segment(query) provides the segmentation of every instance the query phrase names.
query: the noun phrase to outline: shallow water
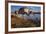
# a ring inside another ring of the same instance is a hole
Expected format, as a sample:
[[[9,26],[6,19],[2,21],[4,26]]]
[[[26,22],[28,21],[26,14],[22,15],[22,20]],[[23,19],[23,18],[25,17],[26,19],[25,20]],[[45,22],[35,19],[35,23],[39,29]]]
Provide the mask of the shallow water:
[[[40,20],[40,14],[32,14],[28,15],[24,14],[25,15],[19,14],[18,16],[23,18],[26,19],[38,20]]]

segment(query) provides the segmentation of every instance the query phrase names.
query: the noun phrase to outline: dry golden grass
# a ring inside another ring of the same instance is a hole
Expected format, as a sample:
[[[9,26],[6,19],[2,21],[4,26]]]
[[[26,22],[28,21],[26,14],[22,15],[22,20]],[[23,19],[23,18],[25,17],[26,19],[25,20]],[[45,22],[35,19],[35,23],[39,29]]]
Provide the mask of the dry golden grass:
[[[33,20],[25,20],[21,18],[19,18],[16,16],[11,16],[11,22],[12,26],[11,24],[12,28],[19,27],[35,27],[36,25],[36,23],[35,25]]]

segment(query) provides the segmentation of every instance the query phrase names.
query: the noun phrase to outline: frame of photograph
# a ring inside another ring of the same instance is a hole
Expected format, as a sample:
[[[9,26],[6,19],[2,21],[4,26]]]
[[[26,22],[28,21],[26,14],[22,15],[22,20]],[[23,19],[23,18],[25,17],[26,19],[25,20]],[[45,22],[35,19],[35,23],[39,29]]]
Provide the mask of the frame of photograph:
[[[18,1],[5,1],[5,32],[6,34],[9,33],[17,33],[28,32],[38,32],[46,30],[45,29],[45,6],[44,2],[30,2]],[[13,31],[9,32],[8,29],[9,31],[8,20],[8,3],[17,3],[28,4],[32,4],[43,5],[43,15],[44,13],[43,20],[43,29],[39,30],[34,30],[22,31]]]

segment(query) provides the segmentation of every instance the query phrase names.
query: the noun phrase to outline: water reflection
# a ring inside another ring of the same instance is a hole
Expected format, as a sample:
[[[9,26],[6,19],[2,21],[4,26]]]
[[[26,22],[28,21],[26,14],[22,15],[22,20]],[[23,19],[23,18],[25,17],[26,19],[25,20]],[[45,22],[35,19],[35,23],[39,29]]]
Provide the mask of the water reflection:
[[[25,19],[27,19],[38,20],[40,20],[40,14],[32,14],[28,15],[24,14],[25,15],[20,14],[17,16]]]

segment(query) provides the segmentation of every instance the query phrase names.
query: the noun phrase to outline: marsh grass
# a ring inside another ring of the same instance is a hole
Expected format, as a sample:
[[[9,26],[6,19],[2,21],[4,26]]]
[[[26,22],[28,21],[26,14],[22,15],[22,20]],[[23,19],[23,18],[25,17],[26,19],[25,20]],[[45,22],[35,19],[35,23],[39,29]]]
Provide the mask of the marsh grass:
[[[40,19],[38,22],[30,19],[26,20],[21,18],[16,17],[18,16],[13,16],[12,14],[11,19],[11,27],[14,28],[20,28],[31,27],[40,27]]]

